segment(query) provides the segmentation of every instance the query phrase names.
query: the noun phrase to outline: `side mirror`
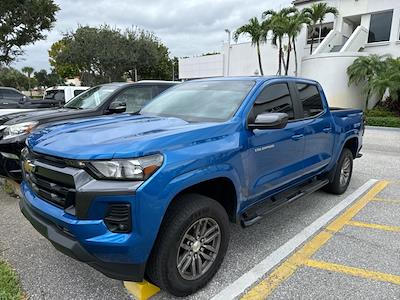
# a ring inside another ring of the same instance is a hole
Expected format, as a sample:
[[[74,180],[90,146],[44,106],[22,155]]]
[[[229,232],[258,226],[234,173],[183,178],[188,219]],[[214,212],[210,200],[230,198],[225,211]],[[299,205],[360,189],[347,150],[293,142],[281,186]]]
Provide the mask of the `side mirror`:
[[[287,125],[289,116],[285,113],[264,113],[257,115],[255,121],[247,125],[251,129],[279,129],[283,128]]]
[[[25,104],[23,103],[27,102],[28,98],[25,96],[21,96],[20,100],[19,98],[19,103],[21,104]]]
[[[111,103],[108,109],[110,113],[121,113],[126,111],[126,103],[118,101],[115,101]]]

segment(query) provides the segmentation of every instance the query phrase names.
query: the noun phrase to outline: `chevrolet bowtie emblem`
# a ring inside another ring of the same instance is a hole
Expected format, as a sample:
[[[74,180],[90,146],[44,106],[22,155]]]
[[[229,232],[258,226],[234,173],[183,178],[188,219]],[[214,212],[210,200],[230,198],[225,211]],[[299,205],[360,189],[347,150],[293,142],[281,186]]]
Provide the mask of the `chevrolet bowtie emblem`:
[[[35,170],[36,166],[29,160],[25,160],[23,163],[23,167],[25,172],[28,173],[33,173]]]

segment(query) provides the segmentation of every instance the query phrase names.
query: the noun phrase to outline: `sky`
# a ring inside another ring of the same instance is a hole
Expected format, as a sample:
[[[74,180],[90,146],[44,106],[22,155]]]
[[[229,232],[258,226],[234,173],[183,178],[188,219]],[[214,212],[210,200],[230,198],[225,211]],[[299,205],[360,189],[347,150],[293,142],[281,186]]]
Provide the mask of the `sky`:
[[[73,31],[80,25],[98,26],[104,24],[123,29],[135,26],[154,32],[159,38],[170,50],[170,55],[179,57],[200,55],[209,52],[220,52],[223,41],[228,39],[227,34],[224,29],[234,30],[248,21],[252,17],[256,16],[260,18],[263,11],[270,9],[279,9],[290,4],[293,0],[187,0],[183,1],[165,0],[55,0],[61,9],[56,16],[57,20],[53,29],[47,33],[46,40],[39,41],[24,48],[25,53],[12,65],[19,69],[25,66],[30,66],[37,70],[50,68],[48,60],[48,50],[52,44],[62,38],[63,33]],[[246,41],[246,37],[238,41]]]

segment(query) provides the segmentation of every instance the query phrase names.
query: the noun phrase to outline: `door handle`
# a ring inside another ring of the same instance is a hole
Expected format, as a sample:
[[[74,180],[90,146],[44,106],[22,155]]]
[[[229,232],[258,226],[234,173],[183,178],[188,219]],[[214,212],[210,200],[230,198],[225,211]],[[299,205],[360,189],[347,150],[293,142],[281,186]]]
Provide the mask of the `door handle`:
[[[294,139],[295,141],[298,140],[302,139],[304,136],[304,134],[296,134],[298,135],[294,135],[291,137],[293,141]]]
[[[333,130],[329,127],[328,128],[324,128],[323,131],[323,132],[328,133],[329,133]]]

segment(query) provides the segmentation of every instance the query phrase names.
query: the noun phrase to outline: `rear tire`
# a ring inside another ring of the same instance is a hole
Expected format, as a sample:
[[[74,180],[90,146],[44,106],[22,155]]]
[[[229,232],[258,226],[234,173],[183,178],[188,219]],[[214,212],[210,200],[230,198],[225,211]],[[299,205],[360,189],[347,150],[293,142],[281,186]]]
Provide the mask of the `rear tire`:
[[[329,184],[324,187],[324,190],[330,193],[339,195],[344,193],[347,189],[351,179],[353,167],[353,156],[352,152],[348,149],[344,148],[340,156],[335,168],[335,172],[332,179]]]
[[[225,210],[216,200],[197,194],[185,194],[174,200],[167,212],[148,262],[146,273],[150,280],[161,288],[176,296],[186,296],[195,292],[207,284],[218,270],[226,253],[229,240],[229,220]]]

